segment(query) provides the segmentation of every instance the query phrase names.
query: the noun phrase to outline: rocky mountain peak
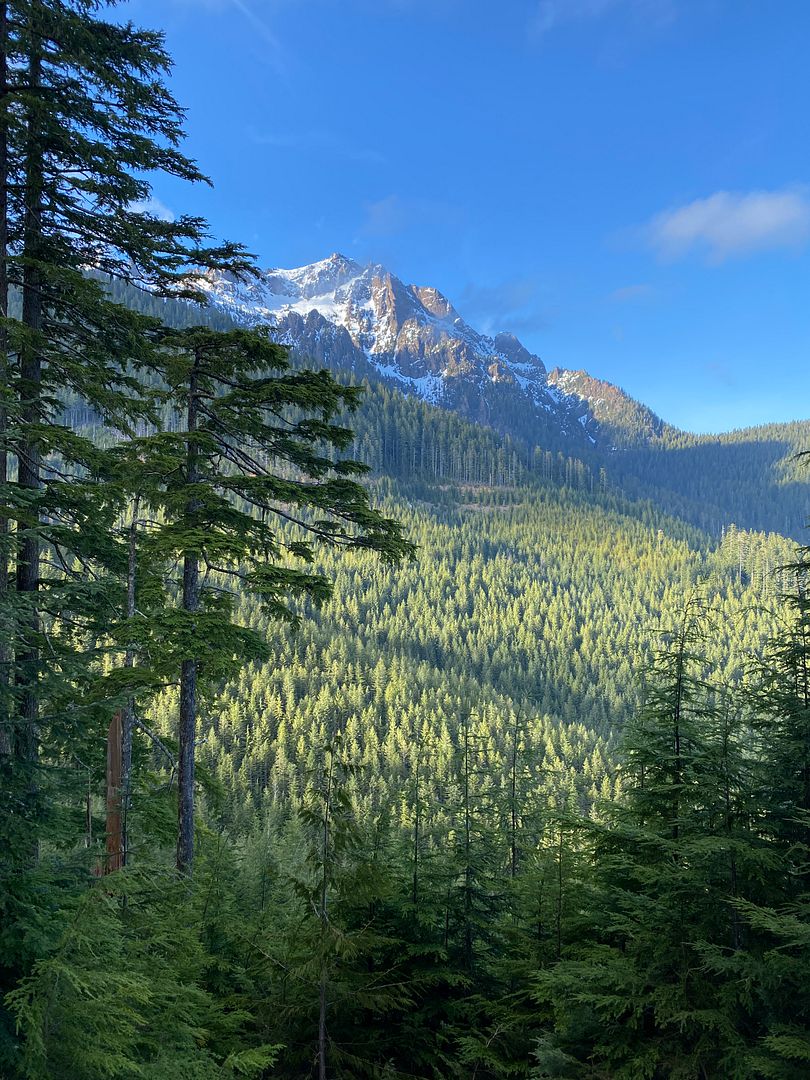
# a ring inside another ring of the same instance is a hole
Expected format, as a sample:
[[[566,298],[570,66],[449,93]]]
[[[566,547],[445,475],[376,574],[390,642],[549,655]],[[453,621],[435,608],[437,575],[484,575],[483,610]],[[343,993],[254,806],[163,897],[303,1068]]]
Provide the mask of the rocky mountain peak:
[[[363,268],[357,263],[339,253],[333,253],[328,258],[312,264],[290,270],[274,269],[267,271],[267,275],[295,286],[295,295],[305,298],[311,298],[332,293],[362,273]]]
[[[428,286],[420,286],[410,285],[409,289],[418,302],[432,315],[439,319],[454,321],[460,317],[447,298],[435,288]]]
[[[668,433],[674,433],[675,429],[668,425],[648,407],[637,401],[617,386],[594,377],[584,370],[568,370],[555,368],[548,375],[549,385],[555,387],[570,399],[579,399],[599,427],[604,439],[613,447],[625,447],[647,444]]]
[[[559,382],[549,383],[544,363],[511,333],[483,334],[467,324],[445,295],[433,286],[408,285],[380,263],[363,266],[338,252],[323,260],[293,269],[274,268],[264,271],[256,282],[239,283],[225,275],[210,275],[202,281],[213,305],[246,325],[269,324],[275,327],[281,339],[299,352],[338,367],[373,373],[403,390],[506,431],[513,430],[534,442],[533,428],[546,433],[550,424],[560,436],[575,443],[593,444],[597,430],[581,394],[571,393]]]

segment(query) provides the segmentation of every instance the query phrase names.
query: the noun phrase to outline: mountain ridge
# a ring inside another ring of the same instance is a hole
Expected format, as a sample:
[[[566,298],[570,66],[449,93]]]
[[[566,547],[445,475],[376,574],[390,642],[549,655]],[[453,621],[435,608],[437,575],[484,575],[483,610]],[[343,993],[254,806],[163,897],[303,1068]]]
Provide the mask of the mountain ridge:
[[[457,411],[468,418],[530,439],[533,422],[547,440],[551,430],[571,451],[587,449],[598,442],[599,427],[584,398],[550,383],[543,359],[529,351],[515,335],[504,332],[492,336],[479,332],[466,322],[446,296],[433,286],[406,284],[380,263],[359,264],[336,252],[325,260],[292,269],[269,268],[248,284],[223,274],[211,274],[200,280],[211,306],[244,325],[271,324],[282,341],[303,354],[323,360],[325,344],[330,351],[329,361],[364,373],[366,365],[383,379],[429,403]]]
[[[775,426],[767,423],[714,434],[696,434],[672,425],[616,384],[582,369],[550,368],[512,333],[505,331],[490,335],[474,329],[442,291],[431,285],[407,284],[381,263],[362,264],[336,251],[325,259],[293,268],[270,267],[245,283],[225,274],[207,274],[198,282],[212,309],[243,325],[273,325],[281,341],[300,354],[385,380],[402,391],[531,441],[531,415],[540,422],[540,434],[547,439],[550,418],[569,451],[596,449],[609,451],[676,439],[710,440]],[[508,406],[524,416],[508,417]]]
[[[221,278],[203,282],[210,301],[202,316],[206,324],[219,328],[270,323],[296,365],[326,367],[340,379],[390,391],[393,397],[371,395],[374,432],[364,421],[367,459],[378,468],[401,470],[406,459],[423,462],[429,443],[445,444],[453,426],[441,423],[440,414],[458,417],[506,438],[496,470],[513,477],[512,461],[578,460],[584,474],[633,498],[647,499],[718,538],[730,524],[803,539],[810,501],[806,469],[799,456],[810,451],[810,421],[772,424],[710,436],[691,434],[674,427],[619,388],[584,371],[548,370],[540,357],[525,358],[520,341],[504,335],[488,338],[469,327],[443,293],[429,286],[406,286],[380,266],[367,268],[338,255],[306,267],[266,271],[248,285]],[[196,325],[201,318],[199,306],[161,299],[111,281],[110,290],[121,302],[154,315],[171,325]],[[500,378],[497,364],[508,365],[520,375],[519,363],[529,363],[542,396],[543,408],[512,379]],[[449,371],[447,339],[453,337],[452,349],[468,349],[469,371]],[[429,413],[402,411],[394,400],[400,394]],[[369,335],[364,340],[356,314],[364,303]],[[477,456],[473,474],[483,476],[481,462],[492,458],[489,450]],[[432,386],[442,391],[440,400],[423,391]],[[568,466],[554,466],[551,471],[566,478]],[[404,430],[395,431],[394,416],[399,415]],[[378,443],[385,447],[381,455],[372,448]]]
[[[547,373],[548,382],[570,397],[577,397],[586,403],[592,418],[599,426],[600,433],[611,441],[611,449],[625,448],[631,445],[648,443],[668,437],[675,437],[689,434],[666,422],[649,407],[631,396],[618,385],[596,377],[583,369],[575,370],[556,367]]]

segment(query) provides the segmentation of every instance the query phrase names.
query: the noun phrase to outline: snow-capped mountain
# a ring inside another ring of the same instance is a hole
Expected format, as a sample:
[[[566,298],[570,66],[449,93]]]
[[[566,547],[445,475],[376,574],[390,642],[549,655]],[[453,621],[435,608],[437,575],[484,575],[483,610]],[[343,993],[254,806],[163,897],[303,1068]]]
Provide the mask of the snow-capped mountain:
[[[220,274],[207,276],[202,283],[212,305],[244,325],[270,324],[295,351],[339,370],[348,368],[362,375],[374,375],[428,402],[455,410],[470,418],[533,440],[555,434],[569,444],[594,444],[599,430],[585,399],[549,382],[543,360],[529,352],[513,334],[501,333],[491,337],[474,330],[436,288],[407,285],[381,265],[362,266],[338,253],[322,261],[294,269],[269,269],[248,283]]]

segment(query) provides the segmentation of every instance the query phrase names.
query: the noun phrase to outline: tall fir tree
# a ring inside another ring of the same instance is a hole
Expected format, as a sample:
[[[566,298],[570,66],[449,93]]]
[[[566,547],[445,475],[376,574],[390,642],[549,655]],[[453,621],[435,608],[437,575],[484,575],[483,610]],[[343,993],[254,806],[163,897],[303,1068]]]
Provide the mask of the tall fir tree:
[[[87,645],[102,634],[106,610],[120,605],[120,552],[111,541],[111,508],[98,480],[108,472],[102,448],[76,431],[71,419],[80,410],[124,434],[157,414],[143,374],[154,369],[157,322],[111,301],[104,281],[111,273],[158,293],[200,298],[188,284],[188,272],[213,265],[243,273],[247,264],[240,247],[208,245],[203,221],[186,216],[170,222],[148,210],[152,178],[161,173],[194,182],[206,179],[179,150],[183,113],[164,84],[171,65],[160,35],[103,18],[104,6],[88,0],[5,0],[0,11],[0,294],[0,617],[4,626],[0,666],[2,796],[0,804],[0,901],[4,914],[0,936],[0,988],[6,988],[30,962],[23,925],[36,915],[36,862],[46,826],[50,844],[71,843],[79,836],[74,815],[61,831],[54,826],[54,811],[61,805],[73,810],[77,761],[102,769],[100,746],[113,708],[86,700],[86,680],[100,653]]]
[[[366,471],[362,464],[336,456],[352,443],[352,431],[334,422],[336,415],[357,405],[361,388],[341,386],[325,371],[292,370],[284,349],[262,330],[221,332],[193,328],[165,334],[163,347],[167,402],[174,415],[168,430],[131,440],[117,451],[120,461],[141,477],[142,496],[164,520],[150,543],[165,556],[182,560],[181,600],[176,614],[161,617],[161,636],[170,630],[180,670],[177,867],[189,873],[193,863],[195,763],[200,675],[212,681],[248,658],[264,656],[263,639],[234,620],[235,593],[255,593],[270,616],[297,621],[287,599],[298,593],[320,603],[331,594],[328,579],[294,564],[311,562],[315,543],[355,550],[371,550],[394,562],[413,551],[397,523],[373,509],[366,490],[355,478]]]
[[[538,976],[539,1000],[552,1008],[556,1035],[542,1044],[537,1076],[587,1075],[586,1064],[619,1080],[635,1078],[723,1076],[743,1080],[751,1077],[746,1041],[750,1002],[743,986],[713,969],[708,956],[740,949],[735,906],[769,874],[772,864],[746,812],[749,780],[739,715],[726,710],[720,691],[705,681],[703,651],[707,616],[702,599],[694,596],[685,606],[677,626],[667,633],[646,691],[646,702],[623,736],[624,800],[606,809],[605,821],[591,827],[594,872],[578,933],[563,947],[561,960]]]

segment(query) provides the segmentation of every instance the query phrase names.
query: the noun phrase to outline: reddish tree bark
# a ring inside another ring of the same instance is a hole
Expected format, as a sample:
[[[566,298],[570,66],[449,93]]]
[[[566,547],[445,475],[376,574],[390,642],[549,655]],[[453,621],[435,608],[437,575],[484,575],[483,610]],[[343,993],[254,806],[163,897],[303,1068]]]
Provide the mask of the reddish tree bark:
[[[107,784],[106,803],[106,855],[104,873],[110,873],[122,868],[124,861],[122,821],[122,772],[123,728],[121,711],[114,713],[108,731],[106,780]]]

